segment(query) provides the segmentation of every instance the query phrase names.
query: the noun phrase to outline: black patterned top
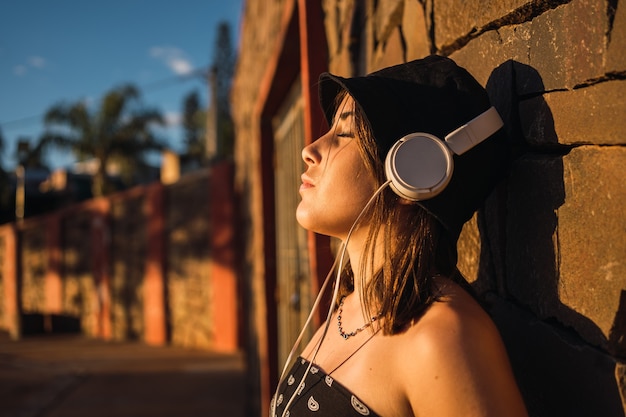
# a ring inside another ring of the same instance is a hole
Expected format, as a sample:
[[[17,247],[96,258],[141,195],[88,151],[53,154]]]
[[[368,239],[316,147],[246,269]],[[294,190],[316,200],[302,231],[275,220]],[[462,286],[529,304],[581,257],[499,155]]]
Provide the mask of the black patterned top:
[[[379,417],[346,388],[337,382],[320,368],[312,365],[306,378],[299,389],[297,387],[307,369],[309,362],[303,358],[299,357],[278,389],[277,396],[272,401],[272,408],[277,408],[271,410],[270,416],[281,417],[287,404],[297,389],[299,390],[289,407],[285,417],[293,417],[312,416],[355,417],[366,416]]]

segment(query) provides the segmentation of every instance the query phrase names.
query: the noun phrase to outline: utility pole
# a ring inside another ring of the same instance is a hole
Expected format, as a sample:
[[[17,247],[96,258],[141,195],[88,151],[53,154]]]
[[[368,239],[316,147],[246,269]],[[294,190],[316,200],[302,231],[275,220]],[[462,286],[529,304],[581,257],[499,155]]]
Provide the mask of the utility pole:
[[[21,225],[23,221],[24,217],[25,205],[25,167],[21,164],[16,167],[16,191],[15,210],[16,222]]]
[[[20,226],[23,222],[25,213],[25,165],[27,157],[30,151],[30,144],[26,141],[18,141],[18,165],[16,169],[16,190],[15,211],[16,221]]]

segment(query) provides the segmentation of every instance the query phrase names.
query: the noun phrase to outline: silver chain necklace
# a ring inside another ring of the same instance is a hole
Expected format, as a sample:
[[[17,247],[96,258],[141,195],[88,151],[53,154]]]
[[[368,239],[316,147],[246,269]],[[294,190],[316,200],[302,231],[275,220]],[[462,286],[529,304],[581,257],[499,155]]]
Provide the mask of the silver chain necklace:
[[[370,321],[366,323],[360,327],[349,333],[347,333],[343,330],[342,323],[341,319],[342,319],[343,306],[346,296],[342,296],[338,308],[337,322],[339,334],[346,340],[350,337],[354,336],[365,329],[372,325],[380,316],[380,314],[374,315],[376,316],[371,317]]]

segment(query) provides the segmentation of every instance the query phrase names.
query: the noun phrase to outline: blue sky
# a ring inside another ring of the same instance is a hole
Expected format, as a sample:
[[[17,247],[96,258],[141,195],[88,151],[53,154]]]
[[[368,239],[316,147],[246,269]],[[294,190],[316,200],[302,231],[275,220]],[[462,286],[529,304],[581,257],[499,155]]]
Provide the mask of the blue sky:
[[[160,133],[175,151],[181,149],[182,134],[177,126],[184,96],[197,89],[205,106],[208,100],[208,90],[203,78],[188,76],[193,70],[208,67],[212,62],[218,22],[225,20],[231,24],[233,45],[237,47],[242,0],[109,0],[105,1],[77,0],[21,0],[3,2],[0,6],[0,129],[6,145],[0,163],[4,169],[12,169],[15,164],[14,158],[17,139],[24,137],[34,141],[43,133],[43,115],[51,106],[60,102],[74,103],[84,99],[95,106],[105,93],[115,87],[131,82],[140,88],[143,103],[148,107],[160,109],[170,123],[170,128]],[[45,157],[53,169],[69,165],[74,158],[66,152],[54,151]]]

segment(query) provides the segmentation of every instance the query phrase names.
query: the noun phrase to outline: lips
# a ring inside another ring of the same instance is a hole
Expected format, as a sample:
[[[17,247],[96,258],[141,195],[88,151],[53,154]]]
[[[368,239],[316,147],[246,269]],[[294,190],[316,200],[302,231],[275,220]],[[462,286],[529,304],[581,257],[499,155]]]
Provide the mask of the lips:
[[[300,187],[300,191],[315,187],[314,186],[313,181],[305,175],[302,175],[301,178],[302,183]]]

